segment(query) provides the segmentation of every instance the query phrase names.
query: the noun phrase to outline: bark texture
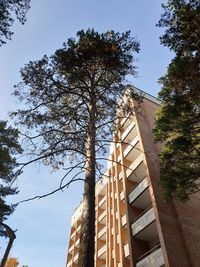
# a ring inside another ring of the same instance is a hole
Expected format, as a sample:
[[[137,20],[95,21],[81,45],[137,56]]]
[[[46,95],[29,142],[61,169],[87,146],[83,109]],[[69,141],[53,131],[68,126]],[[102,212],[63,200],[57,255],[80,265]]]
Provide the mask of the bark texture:
[[[85,182],[84,186],[83,209],[81,223],[80,242],[80,246],[78,264],[79,267],[94,267],[94,258],[95,236],[95,161],[96,163],[95,154],[95,108],[93,104],[90,109],[90,121],[88,129],[88,135],[86,147],[86,152],[87,158],[86,165]]]

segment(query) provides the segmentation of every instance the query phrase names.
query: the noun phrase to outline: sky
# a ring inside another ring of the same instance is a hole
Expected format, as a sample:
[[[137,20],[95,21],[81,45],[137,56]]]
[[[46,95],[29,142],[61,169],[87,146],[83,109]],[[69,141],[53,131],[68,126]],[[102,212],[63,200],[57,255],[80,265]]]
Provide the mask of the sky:
[[[8,112],[16,110],[19,104],[12,94],[14,85],[20,81],[19,69],[31,60],[38,60],[45,54],[50,55],[54,53],[56,49],[61,48],[63,43],[70,37],[75,37],[76,32],[83,29],[93,28],[101,33],[110,30],[122,32],[131,30],[132,35],[137,37],[141,45],[141,51],[137,56],[138,76],[131,81],[133,85],[157,97],[160,86],[157,82],[159,77],[165,74],[172,55],[167,48],[160,45],[159,37],[164,31],[155,26],[159,19],[162,10],[161,6],[162,0],[94,0],[32,0],[31,7],[27,16],[27,21],[25,25],[16,22],[13,28],[14,34],[11,40],[0,48],[0,119],[9,120]],[[17,229],[15,241],[11,253],[11,257],[17,257],[20,263],[19,267],[26,265],[30,267],[65,267],[71,218],[73,211],[81,201],[83,184],[81,182],[72,185],[69,189],[44,199],[31,201],[19,205],[7,222],[12,229]],[[20,193],[11,199],[13,203],[40,194],[47,193],[58,186],[62,171],[52,173],[50,168],[37,165],[33,165],[26,168],[17,183]],[[4,249],[0,248],[0,257]]]

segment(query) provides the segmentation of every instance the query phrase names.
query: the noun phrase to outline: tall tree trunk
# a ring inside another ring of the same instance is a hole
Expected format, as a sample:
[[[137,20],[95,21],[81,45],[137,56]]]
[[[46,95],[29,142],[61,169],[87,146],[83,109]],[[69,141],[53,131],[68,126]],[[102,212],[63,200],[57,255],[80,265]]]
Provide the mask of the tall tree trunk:
[[[6,249],[0,265],[0,267],[4,267],[6,263],[10,250],[14,241],[16,237],[16,236],[13,230],[7,225],[3,223],[0,223],[0,225],[4,227],[6,230],[6,232],[9,238],[9,242]]]
[[[96,161],[95,156],[95,137],[96,133],[95,128],[95,109],[93,104],[90,110],[90,121],[88,127],[88,134],[86,148],[87,149],[86,154],[87,156],[86,163],[85,182],[84,187],[83,208],[81,224],[80,239],[80,246],[78,264],[79,267],[94,267],[94,263],[95,231],[95,165]]]

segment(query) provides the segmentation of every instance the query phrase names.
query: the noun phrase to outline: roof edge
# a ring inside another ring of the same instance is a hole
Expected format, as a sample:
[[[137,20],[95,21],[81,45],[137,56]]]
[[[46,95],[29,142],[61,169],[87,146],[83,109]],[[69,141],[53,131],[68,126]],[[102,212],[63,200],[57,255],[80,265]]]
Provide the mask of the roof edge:
[[[162,101],[158,98],[140,89],[136,87],[131,85],[132,86],[128,86],[130,87],[137,93],[141,95],[148,100],[160,106],[162,103]]]

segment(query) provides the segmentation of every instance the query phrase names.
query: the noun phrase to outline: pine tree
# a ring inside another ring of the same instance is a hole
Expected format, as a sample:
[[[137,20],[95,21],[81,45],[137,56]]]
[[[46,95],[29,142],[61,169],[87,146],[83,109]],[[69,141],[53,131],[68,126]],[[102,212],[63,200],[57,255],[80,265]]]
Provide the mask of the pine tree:
[[[98,170],[97,155],[105,152],[105,142],[111,134],[113,123],[116,119],[116,111],[119,107],[126,112],[133,112],[128,101],[118,101],[125,94],[125,76],[130,75],[135,75],[135,68],[133,64],[133,52],[139,52],[139,43],[127,32],[120,34],[113,31],[100,34],[92,29],[77,32],[77,39],[70,38],[62,49],[57,50],[51,57],[44,56],[41,60],[29,63],[21,70],[22,82],[17,85],[15,94],[22,101],[26,101],[26,109],[17,111],[14,115],[18,116],[20,123],[36,133],[35,137],[26,134],[27,139],[35,144],[31,153],[36,157],[31,162],[42,160],[45,164],[49,164],[56,168],[61,168],[71,161],[72,167],[62,179],[60,189],[74,181],[84,180],[83,212],[80,236],[80,249],[78,267],[94,266],[95,208],[95,184]],[[137,97],[130,89],[126,93],[129,98]],[[69,182],[64,182],[70,174],[72,175]],[[85,179],[80,178],[81,173],[85,173]],[[73,175],[74,170],[78,171]]]
[[[16,161],[15,155],[22,152],[22,150],[19,144],[18,139],[18,130],[15,129],[11,127],[7,127],[7,122],[3,121],[0,121],[0,177],[1,181],[0,188],[0,223],[1,223],[6,220],[9,215],[14,211],[15,207],[15,205],[10,204],[6,203],[5,197],[13,195],[17,193],[17,188],[12,188],[11,186],[12,182],[16,179],[20,172],[16,169],[18,165]],[[5,234],[4,230],[0,228],[0,232],[1,234]]]
[[[199,180],[200,176],[200,119],[200,71],[199,67],[200,63],[200,2],[193,0],[169,0],[167,5],[163,6],[165,11],[159,21],[158,26],[167,28],[161,39],[162,44],[169,47],[176,54],[168,68],[166,75],[159,80],[162,85],[162,89],[159,95],[163,102],[162,107],[157,115],[155,134],[157,140],[165,142],[161,154],[161,182],[164,188],[165,196],[168,200],[173,198],[181,200],[186,200],[192,194],[200,190],[200,184]]]
[[[6,43],[6,40],[10,40],[13,33],[10,29],[12,25],[14,22],[14,16],[23,24],[25,23],[26,19],[26,14],[28,10],[30,7],[30,0],[1,0],[0,3],[0,46]]]

